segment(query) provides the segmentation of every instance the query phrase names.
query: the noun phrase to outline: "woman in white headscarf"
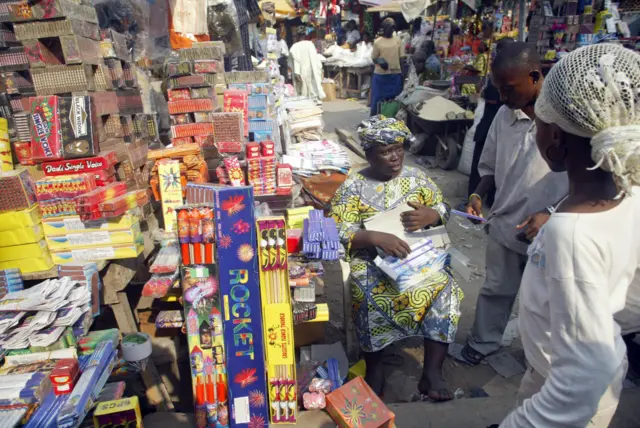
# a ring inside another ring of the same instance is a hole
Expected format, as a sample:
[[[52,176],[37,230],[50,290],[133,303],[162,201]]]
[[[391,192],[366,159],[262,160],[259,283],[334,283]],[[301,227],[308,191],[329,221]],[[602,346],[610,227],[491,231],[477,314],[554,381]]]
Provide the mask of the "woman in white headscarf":
[[[614,315],[625,307],[627,292],[640,264],[640,196],[632,194],[640,181],[640,55],[617,45],[601,44],[581,48],[569,54],[554,66],[547,77],[535,106],[538,148],[551,169],[556,172],[566,171],[570,182],[570,194],[560,204],[529,247],[529,259],[521,284],[519,326],[528,366],[522,381],[518,398],[519,407],[504,420],[499,427],[607,427],[615,412],[627,369],[626,350]]]

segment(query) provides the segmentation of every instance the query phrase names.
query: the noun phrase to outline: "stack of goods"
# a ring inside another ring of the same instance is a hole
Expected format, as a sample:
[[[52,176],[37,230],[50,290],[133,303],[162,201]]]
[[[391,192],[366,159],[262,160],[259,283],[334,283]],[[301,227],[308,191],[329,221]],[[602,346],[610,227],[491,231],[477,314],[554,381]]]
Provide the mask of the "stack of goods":
[[[309,177],[318,174],[322,171],[336,171],[344,174],[348,174],[351,167],[348,155],[342,146],[330,140],[320,140],[316,141],[307,141],[288,147],[287,154],[283,156],[283,162],[292,166],[294,174],[304,177]]]
[[[99,220],[83,221],[79,215],[50,218],[43,220],[43,231],[54,263],[58,264],[119,259],[137,257],[144,249],[144,243],[140,227],[140,217],[136,210],[130,210],[121,215],[114,217],[110,216],[109,211],[99,211],[107,214]],[[123,197],[140,191],[134,191],[121,196],[107,200],[98,206],[103,210],[116,208],[122,210],[120,201]],[[138,203],[139,198],[131,201],[125,201],[124,204],[128,207]]]
[[[389,427],[395,426],[395,416],[376,394],[367,384],[362,377],[357,377],[326,395],[326,410],[336,424],[342,427],[353,428],[366,428]],[[354,420],[353,413],[354,408],[358,409],[358,415]]]
[[[86,285],[78,283],[67,277],[48,280],[29,289],[10,293],[0,300],[0,309],[2,313],[2,321],[0,325],[0,329],[5,338],[2,345],[2,349],[24,353],[35,352],[49,352],[60,349],[75,347],[78,338],[86,333],[86,325],[87,319],[91,319],[90,308],[92,297],[91,290]],[[28,312],[34,312],[34,315],[26,316]]]
[[[59,278],[68,277],[82,286],[86,287],[91,294],[90,312],[94,318],[100,314],[100,292],[102,287],[102,283],[99,274],[98,265],[94,262],[87,262],[83,263],[70,263],[59,267]]]
[[[35,188],[28,171],[24,170],[18,170],[0,174],[0,269],[18,268],[23,274],[49,270],[54,266],[49,250],[44,239],[44,231],[42,223],[42,214],[36,200]]]
[[[292,168],[288,165],[277,163],[275,151],[275,145],[273,141],[266,140],[259,143],[253,142],[247,144],[247,172],[248,184],[253,186],[255,195],[271,195],[273,194],[286,195],[290,194],[293,184]]]
[[[304,254],[308,259],[323,260],[338,260],[342,247],[340,243],[335,220],[331,218],[325,218],[322,210],[312,210],[309,214],[309,218],[304,220],[303,239],[303,246],[302,250]]]
[[[8,293],[15,292],[23,290],[24,286],[22,277],[19,269],[8,269],[4,270],[0,270],[0,298],[2,298]]]
[[[292,311],[289,284],[288,255],[286,240],[287,233],[283,216],[266,219],[258,219],[257,225],[259,244],[258,254],[260,273],[260,284],[266,341],[266,350],[267,372],[271,423],[296,423],[297,405]]]
[[[322,140],[323,136],[322,108],[320,106],[318,101],[303,97],[294,97],[285,99],[284,106],[287,112],[287,120],[285,123],[285,131],[284,136],[286,143],[287,153],[292,145],[304,141],[315,141]]]

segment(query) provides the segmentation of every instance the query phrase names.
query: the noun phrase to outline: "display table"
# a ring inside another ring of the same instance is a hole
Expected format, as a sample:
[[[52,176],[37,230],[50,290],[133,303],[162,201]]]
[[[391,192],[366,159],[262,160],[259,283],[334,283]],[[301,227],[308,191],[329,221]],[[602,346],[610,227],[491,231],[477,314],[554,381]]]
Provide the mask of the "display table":
[[[324,65],[325,78],[332,78],[335,82],[336,88],[336,92],[339,98],[343,99],[348,98],[367,98],[367,96],[362,97],[362,85],[367,77],[371,79],[373,72],[373,66],[355,67],[346,67],[334,65]]]

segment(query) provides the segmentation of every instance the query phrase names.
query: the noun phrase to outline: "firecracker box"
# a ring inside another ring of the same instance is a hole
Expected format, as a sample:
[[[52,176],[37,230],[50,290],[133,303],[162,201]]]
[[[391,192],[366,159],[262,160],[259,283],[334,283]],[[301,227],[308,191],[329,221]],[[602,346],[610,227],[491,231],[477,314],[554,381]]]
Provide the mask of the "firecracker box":
[[[96,84],[95,76],[98,70],[101,70],[100,66],[85,64],[79,65],[67,65],[49,66],[45,68],[39,68],[31,70],[34,86],[37,94],[41,96],[53,95],[63,93],[102,90]]]
[[[17,47],[12,47],[2,51],[0,51],[0,71],[14,71],[29,70],[29,60],[25,52],[25,48],[22,46]]]
[[[71,159],[98,155],[99,149],[97,131],[93,125],[96,121],[95,110],[92,105],[90,96],[74,96],[72,97],[60,97],[60,112],[66,112],[60,115],[60,119],[63,145],[62,146],[64,159]]]
[[[187,76],[194,73],[193,61],[170,61],[165,66],[165,76],[172,77]]]
[[[47,236],[46,241],[51,251],[78,249],[79,248],[89,248],[107,246],[115,246],[124,244],[129,245],[144,245],[144,241],[140,229],[139,223],[134,223],[129,229],[117,231],[78,232],[55,236]]]
[[[216,412],[220,426],[228,426],[229,414],[228,391],[228,384],[223,326],[222,303],[215,264],[181,266],[181,282],[183,290],[184,315],[190,361],[194,402],[196,406],[196,428],[207,428],[206,410],[209,407]]]
[[[189,88],[195,86],[201,86],[205,84],[205,80],[204,76],[200,75],[193,75],[189,76],[185,76],[170,78],[168,80],[168,89]]]
[[[28,40],[55,37],[66,35],[75,35],[92,39],[93,40],[100,40],[99,26],[95,23],[88,22],[80,20],[68,19],[42,21],[22,23],[15,23],[14,28],[16,39],[21,41]]]
[[[216,113],[212,114],[214,130],[214,138],[216,143],[225,142],[239,142],[244,141],[243,114],[240,112],[227,112],[225,113]]]
[[[201,135],[209,135],[214,133],[214,127],[212,123],[191,123],[189,124],[179,125],[175,125],[171,127],[171,134],[172,138],[179,137],[183,137]]]
[[[27,40],[23,41],[23,44],[31,69],[64,64],[60,50],[61,46],[57,44],[55,39],[42,39],[46,41],[36,40]]]
[[[29,244],[38,242],[44,238],[43,229],[41,225],[36,225],[34,226],[24,227],[0,232],[0,247],[5,247],[17,245]]]
[[[30,174],[27,170],[22,169],[18,170],[8,171],[0,174],[0,212],[5,211],[17,211],[31,208],[36,202],[35,185]]]
[[[55,96],[48,96],[46,97],[34,97],[30,98],[31,108],[30,107],[31,119],[31,151],[32,159],[37,161],[56,160],[62,158],[62,141],[60,127],[59,97]]]
[[[194,61],[206,59],[214,59],[222,61],[224,56],[224,47],[216,45],[211,45],[207,46],[201,46],[184,49],[180,49],[177,51],[180,61]]]
[[[243,143],[239,141],[223,141],[217,142],[215,144],[220,153],[239,153],[243,151]]]
[[[139,89],[121,89],[116,91],[117,96],[117,100],[118,106],[120,110],[120,114],[127,115],[131,115],[141,113],[143,112],[143,105],[142,100]]]
[[[181,88],[183,89],[171,89],[167,91],[168,95],[168,101],[171,102],[176,101],[187,100],[191,99],[191,95],[190,89],[186,88]]]
[[[194,141],[202,147],[204,148],[208,148],[215,149],[216,154],[214,155],[208,156],[205,152],[205,158],[215,157],[217,158],[219,157],[219,153],[217,149],[218,148],[215,148],[215,141],[213,135],[200,135],[198,136],[194,136]]]
[[[56,365],[49,375],[55,396],[61,395],[70,394],[74,387],[80,373],[78,360],[69,358],[70,359],[61,359],[56,361]]]
[[[128,53],[127,42],[127,38],[122,34],[117,32],[112,29],[107,28],[100,30],[100,35],[102,40],[111,40],[113,44],[116,51],[116,57],[126,61],[131,61],[131,57]]]
[[[242,113],[244,125],[243,130],[243,136],[248,136],[249,129],[248,126],[248,97],[247,92],[240,90],[227,90],[224,94],[224,106],[223,108],[224,112],[237,112]]]
[[[264,83],[268,82],[269,77],[267,71],[236,71],[232,72],[225,72],[225,79],[227,84],[244,83]]]
[[[92,92],[88,94],[92,99],[92,103],[95,109],[96,116],[101,116],[120,113],[117,92],[115,91],[101,91],[97,92]]]
[[[196,87],[190,89],[190,95],[192,99],[211,99],[213,103],[213,108],[215,108],[216,104],[214,96],[214,88],[210,86],[204,86],[202,87]]]
[[[3,212],[0,213],[0,232],[9,231],[22,228],[32,228],[39,225],[41,223],[42,217],[39,205],[33,205],[31,208],[22,210],[15,210]]]
[[[93,414],[94,428],[98,428],[111,427],[119,425],[131,428],[142,428],[143,425],[138,396],[133,396],[125,398],[109,401],[102,402],[98,404]]]
[[[326,410],[338,426],[348,428],[395,428],[395,416],[375,393],[371,389],[367,384],[362,377],[357,377],[341,387],[335,390],[326,396]]]
[[[0,261],[5,261],[25,259],[32,257],[44,257],[49,251],[46,243],[43,239],[38,242],[4,247],[0,247]]]
[[[112,86],[115,88],[120,88],[125,86],[125,81],[124,70],[122,65],[122,61],[117,59],[105,59],[104,61],[106,66],[108,70],[108,74],[111,80]]]
[[[72,0],[53,0],[49,1],[45,1],[29,3],[8,3],[9,15],[10,21],[15,22],[43,20],[57,18],[69,18],[98,24],[98,19],[95,7],[83,5]]]
[[[219,60],[198,60],[193,63],[194,72],[197,74],[203,74],[224,73],[224,62]]]
[[[132,213],[127,213],[121,217],[87,222],[83,222],[79,216],[68,216],[42,220],[42,226],[46,237],[58,236],[63,235],[81,232],[97,232],[125,230],[131,229],[135,223],[139,223],[139,218]]]
[[[224,310],[224,334],[230,395],[230,421],[232,427],[267,426],[269,415],[266,406],[266,388],[260,290],[259,285],[253,191],[251,187],[221,187],[213,189],[216,225],[217,265],[222,268],[218,272]],[[232,310],[241,306],[243,310]]]
[[[88,38],[74,35],[67,35],[65,36],[60,36],[59,38],[62,48],[65,64],[92,64],[97,65],[103,63],[99,42]]]
[[[55,264],[62,264],[89,261],[112,260],[116,259],[135,258],[143,252],[144,248],[144,244],[122,244],[124,245],[103,246],[88,248],[55,251],[51,251],[51,258]]]
[[[12,95],[21,94],[29,94],[35,92],[30,72],[28,71],[14,71],[10,72],[5,72],[0,74],[0,80],[4,86],[7,93]]]
[[[32,158],[31,149],[31,141],[17,141],[12,143],[18,161],[21,165],[26,166],[35,164],[35,162]]]
[[[207,111],[211,111],[215,108],[213,98],[206,98],[202,99],[194,99],[175,101],[168,101],[168,110],[170,114],[177,114],[193,112]]]
[[[29,273],[47,271],[54,267],[54,263],[50,254],[47,252],[40,256],[34,256],[24,259],[5,261],[0,262],[0,269],[5,269],[14,268],[19,269],[23,275]]]

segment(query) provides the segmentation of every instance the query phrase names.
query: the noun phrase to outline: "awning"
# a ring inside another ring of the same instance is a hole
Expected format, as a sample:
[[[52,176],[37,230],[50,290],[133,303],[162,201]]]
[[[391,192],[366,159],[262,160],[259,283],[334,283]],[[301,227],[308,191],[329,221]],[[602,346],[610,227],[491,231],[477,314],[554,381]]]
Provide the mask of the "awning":
[[[292,18],[296,17],[296,12],[292,5],[286,0],[262,0],[258,2],[262,8],[262,3],[267,2],[274,3],[276,16],[278,18]]]

